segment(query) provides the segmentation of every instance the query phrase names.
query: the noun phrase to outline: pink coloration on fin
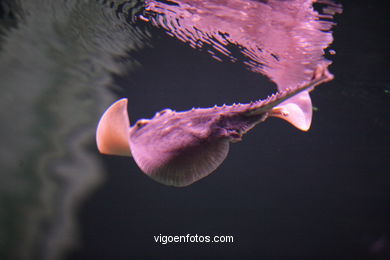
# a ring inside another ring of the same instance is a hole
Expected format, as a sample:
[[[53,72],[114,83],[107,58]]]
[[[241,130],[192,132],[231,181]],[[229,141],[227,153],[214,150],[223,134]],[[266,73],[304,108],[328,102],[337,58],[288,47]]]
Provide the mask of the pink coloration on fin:
[[[310,97],[308,92],[306,91],[301,93],[294,97],[293,97],[274,108],[270,116],[278,117],[287,121],[297,128],[303,131],[308,131],[311,125],[312,115],[312,106]]]
[[[312,105],[309,93],[313,88],[312,86],[304,91],[288,99],[272,109],[270,116],[278,117],[283,119],[287,121],[299,129],[303,131],[309,130],[311,124],[312,114]],[[328,71],[326,64],[320,64],[314,69],[313,75],[312,82],[318,82],[318,84],[332,80],[333,80],[334,76]]]
[[[126,156],[131,156],[131,152],[129,144],[129,138],[128,136],[130,124],[128,115],[127,110],[127,99],[124,98],[119,100],[110,106],[105,112],[101,118],[98,125],[96,135],[96,140],[99,152],[105,154],[117,155]]]

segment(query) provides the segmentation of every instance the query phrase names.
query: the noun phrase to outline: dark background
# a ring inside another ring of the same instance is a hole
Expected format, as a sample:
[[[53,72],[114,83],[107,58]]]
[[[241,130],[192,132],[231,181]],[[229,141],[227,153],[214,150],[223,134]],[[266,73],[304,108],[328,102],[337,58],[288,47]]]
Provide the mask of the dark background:
[[[163,258],[179,258],[292,259],[390,259],[390,242],[389,111],[390,92],[389,65],[389,14],[379,2],[342,1],[344,13],[335,17],[338,24],[334,31],[335,43],[331,46],[337,53],[330,68],[336,79],[317,88],[311,95],[313,104],[318,109],[314,114],[310,132],[302,132],[278,119],[269,119],[244,137],[243,141],[232,145],[227,159],[213,174],[188,187],[176,188],[161,185],[151,180],[141,172],[131,158],[99,155],[106,168],[106,181],[86,202],[79,211],[80,243],[78,248],[68,254],[66,259],[130,259],[154,257]],[[137,72],[115,79],[121,87],[117,92],[118,97],[129,97],[129,117],[132,123],[141,118],[151,118],[154,113],[167,107],[178,111],[198,107],[245,102],[265,97],[276,90],[268,80],[245,69],[241,64],[215,61],[204,51],[194,50],[158,29],[153,29],[153,47],[144,49],[135,56],[142,66]],[[234,243],[173,243],[165,245],[155,243],[153,235],[234,235]]]

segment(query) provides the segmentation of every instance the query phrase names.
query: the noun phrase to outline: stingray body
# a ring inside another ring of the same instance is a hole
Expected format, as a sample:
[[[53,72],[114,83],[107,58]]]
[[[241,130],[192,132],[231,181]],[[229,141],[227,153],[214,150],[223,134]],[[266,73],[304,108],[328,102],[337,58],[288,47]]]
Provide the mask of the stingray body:
[[[155,180],[166,185],[179,186],[186,186],[210,174],[223,162],[228,153],[230,142],[240,141],[242,136],[256,125],[262,122],[269,116],[274,116],[282,118],[295,125],[299,125],[304,116],[293,107],[278,106],[283,102],[297,95],[303,91],[309,91],[319,84],[330,80],[334,77],[325,68],[320,66],[315,72],[310,83],[294,88],[284,90],[265,99],[247,104],[235,104],[231,106],[217,106],[210,108],[200,108],[182,112],[178,112],[168,109],[159,112],[151,119],[139,119],[131,128],[127,111],[127,99],[122,99],[116,102],[105,112],[100,121],[97,130],[97,140],[98,148],[101,153],[119,155],[132,156],[142,171]]]

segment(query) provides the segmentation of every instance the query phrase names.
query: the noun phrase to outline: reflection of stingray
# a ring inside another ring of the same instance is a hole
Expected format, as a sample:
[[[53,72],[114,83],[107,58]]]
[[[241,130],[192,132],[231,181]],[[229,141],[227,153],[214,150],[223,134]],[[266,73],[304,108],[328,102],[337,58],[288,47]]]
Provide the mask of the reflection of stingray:
[[[273,0],[259,1],[237,0],[175,0],[169,1],[147,0],[146,7],[149,12],[147,17],[155,24],[164,28],[171,34],[194,47],[201,47],[205,44],[211,45],[218,52],[235,59],[229,49],[230,44],[238,45],[239,49],[247,58],[245,62],[254,71],[263,73],[275,82],[280,90],[308,83],[317,65],[327,66],[330,62],[323,58],[324,50],[332,41],[332,36],[330,30],[333,24],[330,20],[336,12],[341,12],[341,7],[330,1],[300,0]],[[311,101],[308,93],[304,92],[286,102],[285,105],[291,104],[299,108],[305,120],[295,126],[305,131],[310,127],[312,112]],[[318,14],[312,7],[313,2],[325,3],[324,14]]]
[[[143,45],[142,34],[119,17],[114,8],[105,7],[95,1],[47,1],[27,0],[2,3],[7,16],[1,24],[0,83],[2,91],[0,98],[1,137],[0,160],[1,169],[0,178],[0,259],[56,259],[64,248],[68,247],[74,243],[74,208],[101,179],[99,163],[93,155],[87,152],[87,146],[93,142],[93,136],[98,116],[105,106],[115,98],[105,88],[111,84],[111,73],[119,73],[127,67],[131,69],[135,63],[119,64],[115,58],[137,49]]]

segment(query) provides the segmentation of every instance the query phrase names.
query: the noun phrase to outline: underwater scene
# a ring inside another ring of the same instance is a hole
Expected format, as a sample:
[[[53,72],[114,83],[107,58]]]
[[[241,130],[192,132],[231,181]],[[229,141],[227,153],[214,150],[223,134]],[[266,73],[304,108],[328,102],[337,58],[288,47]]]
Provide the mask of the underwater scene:
[[[380,2],[331,0],[0,0],[0,260],[41,259],[55,260],[108,259],[361,259],[390,260],[390,54],[390,17]]]

